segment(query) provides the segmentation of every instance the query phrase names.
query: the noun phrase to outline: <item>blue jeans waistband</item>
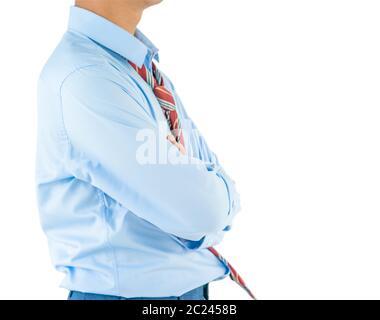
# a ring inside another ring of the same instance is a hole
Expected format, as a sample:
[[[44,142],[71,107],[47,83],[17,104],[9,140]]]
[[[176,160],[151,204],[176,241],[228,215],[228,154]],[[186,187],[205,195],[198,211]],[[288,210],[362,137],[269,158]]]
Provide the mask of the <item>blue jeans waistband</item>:
[[[68,300],[209,300],[209,284],[204,285],[194,289],[180,296],[162,297],[143,297],[127,298],[116,296],[98,294],[75,291],[70,291],[68,298]]]

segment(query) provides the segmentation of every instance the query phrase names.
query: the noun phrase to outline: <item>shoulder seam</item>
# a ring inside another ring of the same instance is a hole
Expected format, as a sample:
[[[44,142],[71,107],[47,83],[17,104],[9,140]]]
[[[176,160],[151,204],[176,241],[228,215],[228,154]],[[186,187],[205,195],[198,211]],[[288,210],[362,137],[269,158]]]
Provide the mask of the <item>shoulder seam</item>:
[[[61,96],[61,90],[64,84],[68,78],[77,72],[83,69],[89,68],[92,67],[101,66],[105,64],[103,63],[97,63],[95,64],[84,65],[79,67],[78,67],[71,71],[65,76],[61,82],[59,88],[59,92]]]
[[[65,139],[68,146],[72,147],[72,144],[69,138],[66,127],[63,114],[62,90],[62,88],[65,83],[69,77],[81,70],[92,67],[97,66],[104,65],[101,63],[96,63],[98,64],[94,64],[84,65],[76,68],[67,74],[63,79],[60,84],[58,92],[59,92],[59,103],[61,122],[62,126],[64,135],[65,135]],[[65,153],[64,153],[64,154],[68,155]]]

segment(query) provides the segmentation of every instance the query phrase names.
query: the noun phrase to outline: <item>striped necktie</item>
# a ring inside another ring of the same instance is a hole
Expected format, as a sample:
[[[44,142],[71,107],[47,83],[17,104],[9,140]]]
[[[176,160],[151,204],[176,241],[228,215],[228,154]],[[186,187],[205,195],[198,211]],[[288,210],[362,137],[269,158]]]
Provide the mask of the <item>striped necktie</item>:
[[[140,68],[136,66],[133,62],[129,61],[129,63],[132,67],[144,80],[152,89],[161,107],[173,136],[174,136],[176,142],[185,147],[183,134],[179,117],[177,112],[175,100],[172,93],[165,87],[164,80],[158,69],[154,63],[152,63],[152,72],[146,68],[145,64]],[[246,291],[252,299],[256,300],[255,296],[247,286],[242,278],[227,260],[213,247],[209,247],[208,250],[215,256],[225,265],[229,268],[230,274],[230,278],[234,281]]]

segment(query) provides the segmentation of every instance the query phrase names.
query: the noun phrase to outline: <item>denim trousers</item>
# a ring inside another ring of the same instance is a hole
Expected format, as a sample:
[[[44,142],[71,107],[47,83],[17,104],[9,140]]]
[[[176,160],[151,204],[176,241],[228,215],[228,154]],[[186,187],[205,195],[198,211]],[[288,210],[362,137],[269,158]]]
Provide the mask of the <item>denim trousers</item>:
[[[146,297],[126,298],[117,296],[105,295],[75,291],[70,291],[68,298],[68,300],[209,300],[209,287],[207,283],[206,285],[199,287],[188,292],[180,296],[160,297],[151,297],[153,298]]]

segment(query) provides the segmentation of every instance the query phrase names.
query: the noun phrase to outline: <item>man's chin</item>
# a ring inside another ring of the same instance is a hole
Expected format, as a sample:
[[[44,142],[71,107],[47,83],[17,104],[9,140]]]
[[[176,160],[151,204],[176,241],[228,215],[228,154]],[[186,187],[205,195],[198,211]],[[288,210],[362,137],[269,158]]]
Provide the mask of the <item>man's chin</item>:
[[[158,4],[162,2],[164,0],[146,0],[146,4],[145,7],[147,8]]]

